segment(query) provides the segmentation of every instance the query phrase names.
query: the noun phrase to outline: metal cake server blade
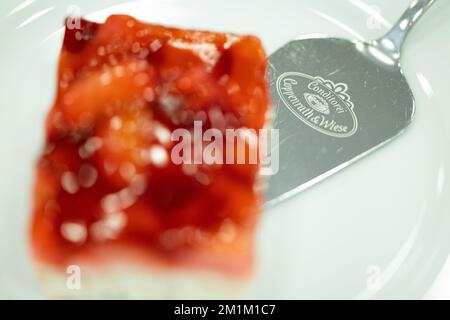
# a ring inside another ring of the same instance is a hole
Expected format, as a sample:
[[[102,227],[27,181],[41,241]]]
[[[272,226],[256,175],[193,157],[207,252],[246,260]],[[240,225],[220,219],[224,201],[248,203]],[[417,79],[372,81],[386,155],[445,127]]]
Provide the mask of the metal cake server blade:
[[[272,157],[276,151],[279,155],[279,169],[269,179],[269,185],[266,194],[266,206],[274,205],[294,195],[333,174],[390,141],[404,131],[411,121],[414,113],[415,105],[413,95],[400,66],[400,51],[402,44],[411,28],[432,4],[435,0],[415,0],[405,12],[394,27],[384,36],[376,40],[365,42],[323,37],[306,37],[289,42],[270,56],[269,60],[270,68],[269,73],[271,89],[275,111],[274,128],[279,129],[279,143],[272,146]]]

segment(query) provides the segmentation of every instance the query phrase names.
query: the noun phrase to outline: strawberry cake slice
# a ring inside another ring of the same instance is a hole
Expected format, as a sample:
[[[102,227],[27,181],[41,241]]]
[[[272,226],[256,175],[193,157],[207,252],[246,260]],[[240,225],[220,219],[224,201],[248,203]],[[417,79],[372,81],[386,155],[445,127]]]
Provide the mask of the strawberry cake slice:
[[[257,130],[264,127],[270,102],[268,85],[266,81],[266,56],[260,41],[256,37],[192,30],[184,30],[143,23],[125,15],[112,15],[102,24],[81,20],[74,24],[67,23],[59,63],[56,99],[47,117],[45,145],[36,166],[31,227],[31,247],[38,275],[44,289],[50,297],[66,298],[204,298],[233,297],[248,281],[252,272],[254,232],[262,206],[258,175],[259,165],[204,161],[173,161],[173,150],[178,142],[172,134],[178,130],[192,133],[196,124],[203,130],[214,128],[220,130],[247,128]],[[193,139],[190,143],[194,149],[206,144]],[[182,159],[190,160],[188,153]]]

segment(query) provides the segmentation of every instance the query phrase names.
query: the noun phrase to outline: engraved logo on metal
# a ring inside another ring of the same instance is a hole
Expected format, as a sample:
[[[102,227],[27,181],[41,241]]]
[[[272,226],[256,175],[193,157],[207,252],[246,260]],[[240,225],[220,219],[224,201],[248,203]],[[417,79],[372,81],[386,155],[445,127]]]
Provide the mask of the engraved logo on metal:
[[[280,97],[288,109],[300,120],[312,128],[322,133],[333,137],[342,138],[349,137],[356,133],[358,127],[358,123],[356,115],[354,111],[354,105],[348,93],[348,86],[344,83],[335,83],[317,76],[315,77],[306,74],[295,72],[286,72],[278,77],[276,85],[277,91]]]

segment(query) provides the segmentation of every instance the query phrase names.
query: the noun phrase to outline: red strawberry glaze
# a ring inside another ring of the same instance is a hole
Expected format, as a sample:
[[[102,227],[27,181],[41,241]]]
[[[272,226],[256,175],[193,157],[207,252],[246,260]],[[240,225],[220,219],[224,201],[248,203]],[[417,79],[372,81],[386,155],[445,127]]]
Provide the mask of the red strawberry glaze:
[[[261,195],[256,189],[258,165],[177,165],[169,158],[174,145],[169,134],[178,127],[192,130],[194,120],[203,120],[203,128],[263,128],[270,100],[266,77],[266,57],[260,41],[256,37],[191,30],[183,30],[142,23],[128,16],[112,15],[102,25],[82,20],[79,29],[66,29],[59,62],[57,96],[46,122],[46,145],[37,163],[31,236],[34,257],[39,262],[62,268],[72,263],[83,261],[99,264],[132,255],[134,259],[169,266],[192,266],[243,275],[252,268],[253,233],[261,208]]]

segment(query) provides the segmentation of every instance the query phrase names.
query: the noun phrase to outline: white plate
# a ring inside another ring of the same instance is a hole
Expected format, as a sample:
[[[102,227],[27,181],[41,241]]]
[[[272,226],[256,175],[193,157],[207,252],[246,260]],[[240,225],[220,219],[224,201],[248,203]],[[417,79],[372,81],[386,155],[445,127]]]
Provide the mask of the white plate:
[[[248,294],[248,298],[420,298],[432,283],[449,252],[450,205],[448,176],[450,163],[450,108],[448,104],[448,83],[450,48],[450,5],[446,0],[435,4],[411,34],[404,48],[402,61],[404,69],[417,101],[417,115],[406,133],[379,151],[264,215],[258,238],[258,268],[255,282]],[[19,4],[12,1],[0,1],[0,34],[2,41],[0,65],[0,143],[1,151],[0,163],[0,298],[37,298],[41,296],[30,269],[26,239],[33,163],[43,140],[43,121],[54,95],[56,66],[62,34],[60,30],[64,16],[77,10],[88,17],[100,21],[112,13],[126,13],[146,21],[178,26],[256,34],[261,37],[269,54],[289,40],[303,34],[322,33],[344,37],[370,39],[381,35],[409,4],[408,0],[395,1],[381,0],[293,0],[275,1],[267,0],[249,1],[235,0],[217,1],[205,0],[141,1],[121,4],[119,0],[101,1],[79,1],[75,8],[72,1],[25,0]]]

